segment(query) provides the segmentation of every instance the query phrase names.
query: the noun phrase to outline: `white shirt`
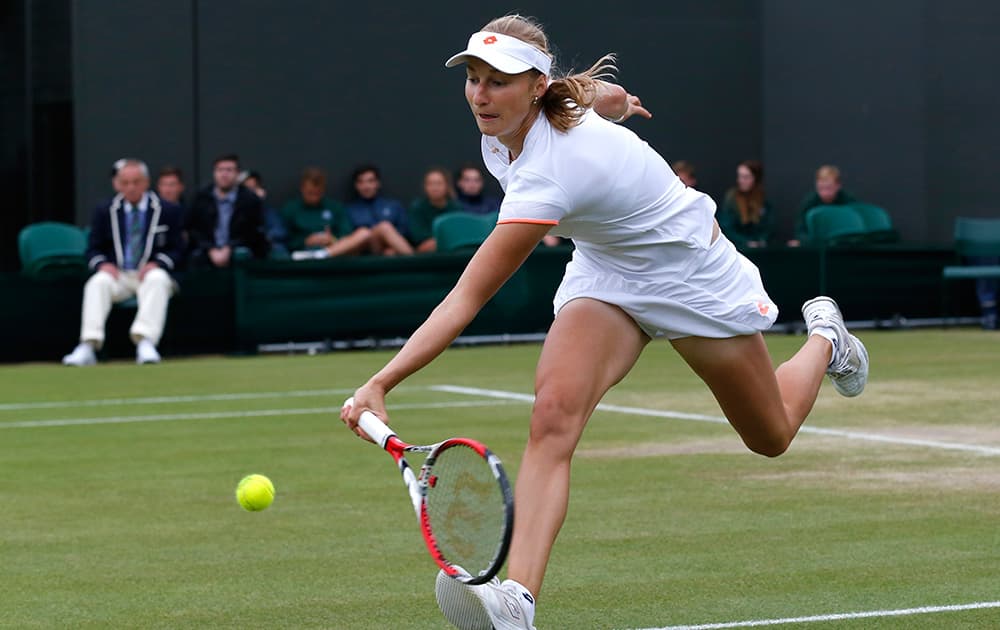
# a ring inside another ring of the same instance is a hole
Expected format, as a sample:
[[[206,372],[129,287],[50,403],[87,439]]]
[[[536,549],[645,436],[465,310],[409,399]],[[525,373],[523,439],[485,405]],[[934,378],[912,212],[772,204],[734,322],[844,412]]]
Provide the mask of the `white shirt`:
[[[138,204],[134,206],[128,201],[123,199],[123,208],[126,213],[130,213],[133,209],[137,209],[141,212],[145,212],[148,207],[148,194],[144,193]]]
[[[588,110],[580,124],[563,133],[553,128],[543,114],[536,119],[525,138],[522,153],[511,163],[508,150],[495,137],[482,137],[482,149],[486,167],[498,180],[505,193],[497,223],[541,223],[554,225],[550,233],[571,238],[576,246],[574,261],[586,263],[627,276],[683,272],[692,248],[705,249],[710,245],[716,206],[709,196],[686,187],[659,154],[633,132]]]

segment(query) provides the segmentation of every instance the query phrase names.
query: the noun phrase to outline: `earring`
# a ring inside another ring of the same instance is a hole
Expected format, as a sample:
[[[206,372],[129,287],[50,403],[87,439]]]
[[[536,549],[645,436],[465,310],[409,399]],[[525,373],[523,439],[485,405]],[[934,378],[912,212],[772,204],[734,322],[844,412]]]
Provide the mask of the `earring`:
[[[539,97],[538,96],[534,96],[532,100],[532,105],[537,105],[539,101]]]

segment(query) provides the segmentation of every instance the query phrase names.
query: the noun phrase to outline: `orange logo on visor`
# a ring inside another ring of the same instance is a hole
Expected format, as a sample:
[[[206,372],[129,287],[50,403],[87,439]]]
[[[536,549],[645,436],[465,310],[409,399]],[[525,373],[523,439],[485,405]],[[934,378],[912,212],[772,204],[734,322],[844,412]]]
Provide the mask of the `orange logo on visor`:
[[[492,35],[489,36],[485,38],[484,37],[483,43],[487,45],[493,44],[497,42],[498,41],[496,37]]]

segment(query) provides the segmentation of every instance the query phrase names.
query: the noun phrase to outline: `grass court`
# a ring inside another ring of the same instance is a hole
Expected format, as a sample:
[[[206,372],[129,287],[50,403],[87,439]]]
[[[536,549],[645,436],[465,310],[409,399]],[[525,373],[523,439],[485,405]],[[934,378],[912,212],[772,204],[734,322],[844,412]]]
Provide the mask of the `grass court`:
[[[872,358],[871,380],[863,397],[844,400],[826,383],[813,413],[789,452],[774,461],[751,454],[727,426],[708,390],[663,341],[651,344],[630,376],[610,393],[590,422],[574,462],[571,506],[541,594],[536,622],[540,629],[589,628],[745,627],[722,624],[819,616],[822,620],[781,624],[790,628],[1000,628],[1000,335],[971,329],[862,333]],[[173,359],[154,367],[115,362],[84,370],[37,364],[0,367],[0,459],[2,507],[0,628],[448,628],[433,600],[434,566],[425,551],[397,471],[388,456],[349,434],[335,417],[341,401],[391,356],[385,351],[369,351],[308,356]],[[463,434],[482,440],[502,457],[513,481],[524,442],[538,345],[452,349],[388,397],[394,426],[403,438],[417,444]],[[245,513],[233,498],[238,479],[254,472],[268,475],[278,488],[274,505],[262,513]],[[792,355],[804,338],[772,334],[767,340],[776,363]],[[902,615],[891,611],[939,606],[959,608]],[[835,615],[867,612],[872,616],[839,619]]]

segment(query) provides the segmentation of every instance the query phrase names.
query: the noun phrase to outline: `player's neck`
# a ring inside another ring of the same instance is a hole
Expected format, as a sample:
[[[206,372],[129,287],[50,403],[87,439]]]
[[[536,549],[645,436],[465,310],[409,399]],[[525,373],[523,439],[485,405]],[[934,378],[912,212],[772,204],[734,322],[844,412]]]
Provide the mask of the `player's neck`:
[[[508,149],[508,159],[512,162],[520,155],[523,150],[524,139],[526,134],[515,133],[510,136],[498,136],[498,140]]]
[[[533,110],[524,120],[520,126],[515,131],[508,135],[500,136],[496,138],[509,150],[509,160],[512,162],[518,158],[523,150],[525,140],[533,125],[537,117],[538,112]]]

